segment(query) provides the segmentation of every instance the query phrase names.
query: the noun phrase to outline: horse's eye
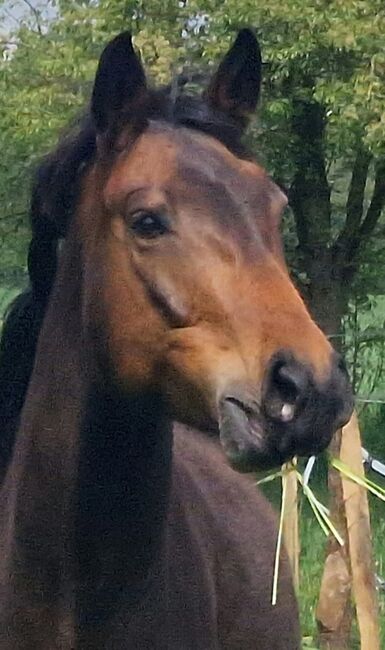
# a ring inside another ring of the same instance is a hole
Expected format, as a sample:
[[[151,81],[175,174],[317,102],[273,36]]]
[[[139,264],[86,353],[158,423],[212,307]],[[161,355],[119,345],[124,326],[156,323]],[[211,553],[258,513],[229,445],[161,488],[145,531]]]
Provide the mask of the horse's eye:
[[[137,236],[148,239],[153,239],[161,236],[167,233],[169,229],[166,219],[163,216],[156,213],[148,212],[141,212],[136,215],[131,227],[133,231]]]

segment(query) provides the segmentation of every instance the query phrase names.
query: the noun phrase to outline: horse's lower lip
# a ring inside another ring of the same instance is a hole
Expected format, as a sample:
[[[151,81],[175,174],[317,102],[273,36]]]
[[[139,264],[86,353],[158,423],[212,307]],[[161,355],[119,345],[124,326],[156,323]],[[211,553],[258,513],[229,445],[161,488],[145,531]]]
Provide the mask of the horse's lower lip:
[[[267,461],[269,454],[267,447],[267,442],[265,428],[263,419],[257,410],[251,409],[235,398],[229,397],[222,399],[219,405],[219,434],[221,443],[228,459],[233,466],[240,471],[252,471],[271,464],[271,460]]]

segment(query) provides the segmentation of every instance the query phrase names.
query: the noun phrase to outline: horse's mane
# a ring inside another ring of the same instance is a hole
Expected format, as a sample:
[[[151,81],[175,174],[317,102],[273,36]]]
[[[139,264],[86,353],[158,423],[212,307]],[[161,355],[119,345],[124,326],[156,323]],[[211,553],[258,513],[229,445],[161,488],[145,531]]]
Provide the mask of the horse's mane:
[[[91,114],[87,111],[64,135],[54,150],[45,156],[36,170],[31,194],[30,217],[32,235],[28,255],[29,288],[17,297],[7,311],[0,341],[0,477],[11,455],[14,438],[33,367],[37,342],[56,273],[58,241],[65,236],[78,198],[79,185],[85,171],[95,158],[96,150],[96,131]],[[186,126],[215,137],[237,155],[246,155],[241,141],[242,131],[240,125],[224,114],[214,109],[200,97],[182,93],[175,95],[172,88],[149,92],[146,104],[146,113],[139,118],[143,129],[150,119],[178,126]]]

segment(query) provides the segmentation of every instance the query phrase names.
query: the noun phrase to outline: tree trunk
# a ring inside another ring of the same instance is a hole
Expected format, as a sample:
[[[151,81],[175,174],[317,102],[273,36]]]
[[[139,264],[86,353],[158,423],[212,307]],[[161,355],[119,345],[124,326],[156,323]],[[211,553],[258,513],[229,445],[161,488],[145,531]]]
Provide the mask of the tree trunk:
[[[316,614],[320,646],[325,650],[349,650],[353,610],[351,603],[351,593],[352,585],[347,526],[342,483],[340,475],[335,469],[329,467],[328,480],[330,513],[333,523],[346,542],[342,548],[332,535],[328,541],[322,584]],[[340,351],[342,342],[341,331],[342,318],[346,312],[348,299],[333,263],[332,251],[329,247],[313,245],[311,256],[308,251],[306,258],[307,274],[310,281],[308,292],[308,305],[314,319],[329,338],[336,349]],[[337,431],[328,450],[333,457],[340,457],[341,431]]]
[[[324,148],[325,118],[323,107],[314,102],[301,101],[296,103],[292,127],[296,143],[294,151],[295,173],[289,196],[295,219],[300,263],[308,279],[306,299],[313,317],[337,349],[341,348],[341,324],[347,305],[342,274],[335,258],[335,250],[332,245],[330,190],[327,177]],[[317,611],[321,647],[336,650],[348,650],[352,619],[351,596],[351,571],[349,561],[348,538],[341,478],[334,469],[330,469],[328,480],[329,485],[331,517],[336,527],[347,543],[342,548],[334,538],[329,539],[321,595]],[[339,457],[342,433],[338,432],[331,443],[330,451],[333,456]]]
[[[335,526],[345,540],[345,544],[342,548],[333,536],[329,537],[326,553],[326,558],[319,600],[316,613],[319,636],[320,647],[326,650],[349,650],[352,620],[351,589],[352,585],[348,535],[342,483],[340,473],[330,466],[328,476],[328,482],[331,518]],[[326,250],[314,266],[313,273],[312,294],[309,306],[314,318],[330,339],[336,349],[341,349],[341,323],[346,307],[346,301],[341,288],[332,277],[332,263],[325,264],[325,257],[330,251]],[[335,435],[329,447],[329,451],[332,456],[339,458],[341,446],[341,429]],[[315,272],[319,263],[320,273]]]

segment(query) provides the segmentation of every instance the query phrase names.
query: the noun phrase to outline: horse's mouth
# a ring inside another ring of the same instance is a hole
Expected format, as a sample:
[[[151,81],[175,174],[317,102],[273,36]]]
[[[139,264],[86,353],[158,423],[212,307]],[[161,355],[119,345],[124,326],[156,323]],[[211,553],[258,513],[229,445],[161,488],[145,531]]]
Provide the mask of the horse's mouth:
[[[321,431],[316,431],[307,423],[309,431],[306,435],[302,427],[298,427],[294,417],[290,419],[291,409],[291,404],[283,404],[281,410],[282,418],[273,420],[267,417],[261,408],[256,405],[251,406],[233,397],[226,397],[219,403],[219,437],[227,458],[235,470],[242,472],[249,472],[272,468],[281,465],[296,455],[307,456],[319,453],[327,447],[334,432],[333,427],[328,426]]]
[[[236,398],[230,397],[222,400],[219,406],[219,437],[227,458],[234,469],[245,472],[268,467],[275,464],[271,457],[271,451],[268,447],[264,419],[259,409],[250,408]]]

